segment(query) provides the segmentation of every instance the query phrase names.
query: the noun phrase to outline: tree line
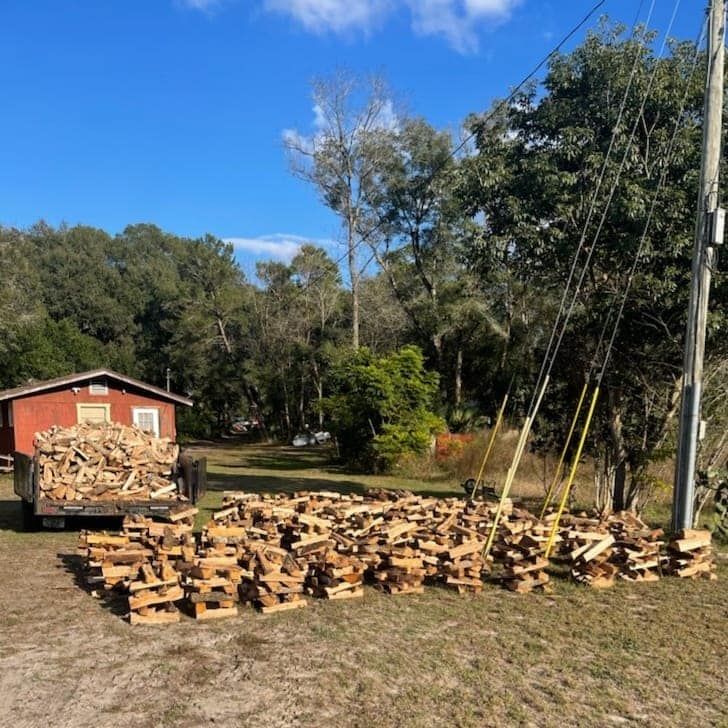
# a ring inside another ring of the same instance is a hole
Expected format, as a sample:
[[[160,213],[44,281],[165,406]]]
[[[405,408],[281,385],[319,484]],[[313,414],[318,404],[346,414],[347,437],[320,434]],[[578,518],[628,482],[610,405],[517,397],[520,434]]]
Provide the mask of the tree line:
[[[673,42],[668,56],[656,57],[649,30],[625,38],[624,28],[605,22],[573,51],[552,57],[546,77],[485,114],[471,114],[458,135],[394,110],[384,81],[339,74],[313,83],[317,128],[310,136],[290,132],[285,141],[291,167],[342,221],[342,267],[325,249],[305,244],[290,263],[259,262],[255,281],[244,278],[231,246],[212,236],[190,239],[168,234],[153,225],[133,225],[116,235],[85,226],[55,227],[40,223],[26,229],[0,229],[5,284],[0,291],[0,383],[7,386],[104,364],[161,386],[169,367],[174,389],[191,395],[198,406],[179,424],[191,435],[215,435],[240,413],[256,412],[272,435],[286,440],[303,427],[332,427],[366,408],[341,398],[359,380],[358,397],[376,366],[393,373],[413,364],[412,351],[421,351],[424,370],[412,374],[429,400],[416,399],[420,422],[445,422],[453,430],[468,428],[495,412],[506,390],[511,390],[510,420],[516,425],[527,408],[580,239],[589,258],[535,432],[533,447],[560,448],[584,382],[592,380],[606,352],[605,336],[629,277],[654,196],[657,202],[614,346],[589,444],[601,506],[634,507],[656,483],[647,475],[648,464],[672,452],[679,393],[699,166],[705,57],[689,42]],[[726,285],[717,270],[709,324],[710,387],[725,389]],[[709,427],[703,459],[716,472],[724,468],[722,427],[726,420],[724,398],[712,395],[705,409]],[[370,427],[379,438],[393,419]],[[398,437],[393,440],[422,444],[423,437]]]

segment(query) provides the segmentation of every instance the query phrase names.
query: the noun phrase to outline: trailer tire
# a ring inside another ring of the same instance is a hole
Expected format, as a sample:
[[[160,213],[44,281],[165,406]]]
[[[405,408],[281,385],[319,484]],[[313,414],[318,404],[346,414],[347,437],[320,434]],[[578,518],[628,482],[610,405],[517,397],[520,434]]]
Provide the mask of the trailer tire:
[[[23,531],[30,532],[37,531],[39,528],[40,520],[34,512],[34,504],[23,499],[21,501]]]

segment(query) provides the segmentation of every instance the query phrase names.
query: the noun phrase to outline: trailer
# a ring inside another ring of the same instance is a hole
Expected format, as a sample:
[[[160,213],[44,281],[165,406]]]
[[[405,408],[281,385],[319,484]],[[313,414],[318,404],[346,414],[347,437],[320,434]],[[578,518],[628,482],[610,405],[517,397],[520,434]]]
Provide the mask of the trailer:
[[[177,484],[178,494],[186,499],[155,500],[151,499],[137,500],[119,498],[107,500],[94,499],[72,500],[54,500],[43,496],[40,487],[39,460],[37,454],[32,456],[19,452],[14,452],[14,491],[22,500],[23,524],[27,531],[40,526],[48,528],[64,528],[66,517],[122,517],[128,514],[138,514],[148,516],[166,516],[184,504],[194,505],[205,494],[207,485],[206,458],[182,451],[173,467],[171,479]]]

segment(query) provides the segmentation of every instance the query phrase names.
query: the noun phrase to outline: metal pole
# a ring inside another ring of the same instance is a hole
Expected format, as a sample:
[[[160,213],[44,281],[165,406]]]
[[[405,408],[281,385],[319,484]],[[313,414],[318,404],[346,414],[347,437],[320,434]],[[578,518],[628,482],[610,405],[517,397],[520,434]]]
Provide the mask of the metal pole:
[[[168,366],[166,369],[166,391],[169,392],[171,391],[171,370]]]
[[[706,323],[714,251],[712,245],[718,242],[710,232],[717,208],[722,119],[725,24],[725,0],[711,0],[709,7],[708,48],[708,66],[704,108],[702,156],[689,305],[685,345],[683,377],[673,503],[672,526],[675,531],[693,526],[694,488],[701,413],[701,404]]]

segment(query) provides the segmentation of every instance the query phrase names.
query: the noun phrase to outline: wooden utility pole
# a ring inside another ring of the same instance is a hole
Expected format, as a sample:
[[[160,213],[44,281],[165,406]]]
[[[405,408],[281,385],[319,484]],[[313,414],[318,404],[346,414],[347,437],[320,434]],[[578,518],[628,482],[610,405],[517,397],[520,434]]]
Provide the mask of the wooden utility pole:
[[[674,490],[672,524],[674,530],[693,527],[695,478],[698,445],[701,427],[701,405],[706,322],[715,245],[722,243],[723,233],[723,211],[718,206],[719,166],[720,162],[724,74],[725,0],[711,0],[709,6],[707,58],[708,62],[706,91],[704,109],[702,157],[687,329],[686,333],[678,444]]]

